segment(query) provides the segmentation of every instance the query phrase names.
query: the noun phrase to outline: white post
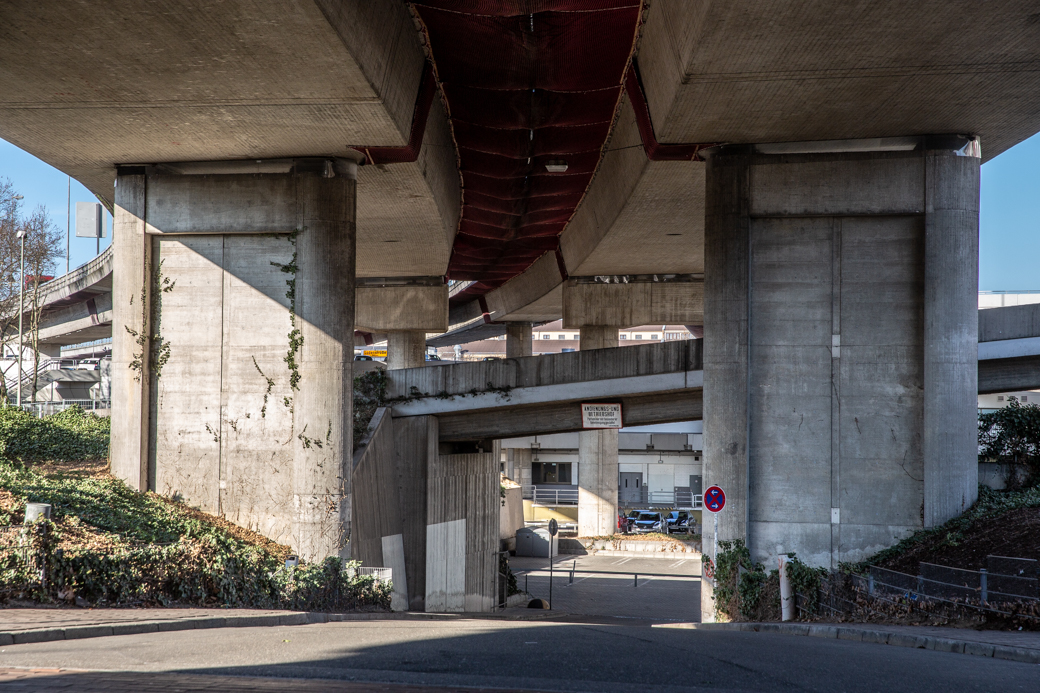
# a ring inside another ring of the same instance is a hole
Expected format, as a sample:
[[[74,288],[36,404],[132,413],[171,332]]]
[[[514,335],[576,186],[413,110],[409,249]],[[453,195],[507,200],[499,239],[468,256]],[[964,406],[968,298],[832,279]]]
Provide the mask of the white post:
[[[781,598],[782,621],[787,621],[794,620],[795,616],[795,602],[789,574],[789,562],[787,556],[782,555],[778,557],[779,563],[780,594]]]
[[[20,410],[22,403],[22,386],[23,372],[22,368],[23,352],[23,323],[24,301],[24,239],[26,232],[24,228],[17,233],[20,243],[20,280],[18,333],[19,337],[17,381],[17,404]]]

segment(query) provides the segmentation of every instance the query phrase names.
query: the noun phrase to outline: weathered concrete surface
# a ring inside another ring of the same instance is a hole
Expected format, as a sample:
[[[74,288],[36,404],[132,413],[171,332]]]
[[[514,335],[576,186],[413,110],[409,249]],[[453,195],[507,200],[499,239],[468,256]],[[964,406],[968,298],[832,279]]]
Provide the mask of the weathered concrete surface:
[[[939,151],[769,156],[729,147],[709,159],[705,305],[705,482],[725,488],[728,506],[719,517],[719,539],[746,539],[756,560],[768,563],[779,553],[794,551],[810,564],[836,566],[838,561],[859,560],[919,527],[934,525],[963,511],[975,500],[975,268],[978,158]],[[712,547],[712,523],[705,522],[705,549]]]
[[[116,193],[113,223],[113,328],[112,389],[113,413],[110,440],[111,472],[135,490],[149,490],[149,440],[151,321],[152,257],[152,241],[145,231],[146,184],[144,171],[120,177]]]
[[[523,323],[510,323],[507,325],[506,338],[506,354],[507,358],[515,358],[532,356],[533,352],[532,337],[532,324],[528,322]]]
[[[491,612],[495,602],[495,588],[498,569],[498,544],[500,513],[498,462],[491,453],[439,455],[431,462],[428,472],[426,564],[426,591],[425,608],[427,612]]]
[[[425,360],[426,338],[425,331],[393,330],[388,333],[387,344],[387,370],[397,370],[407,368],[414,368],[422,366]]]
[[[210,234],[222,222],[194,215],[200,234],[141,234],[152,261],[145,265],[132,252],[141,242],[126,231],[146,226],[145,185],[149,196],[209,195],[209,210],[226,206],[225,188],[246,185],[242,176],[184,176],[192,181],[176,181],[170,175],[120,175],[120,196],[138,190],[137,217],[126,204],[116,207],[122,230],[113,238],[116,265],[125,261],[147,273],[134,291],[120,286],[132,272],[117,271],[114,298],[115,325],[135,326],[147,319],[149,330],[132,329],[155,338],[142,346],[124,329],[113,330],[113,473],[135,485],[172,495],[293,546],[306,559],[338,554],[349,522],[349,473],[353,334],[354,182],[350,165],[329,179],[300,165],[291,197],[268,197],[267,204],[288,207],[292,221],[283,229],[272,229],[270,209],[237,210],[237,233]],[[141,382],[133,381],[135,358],[146,370]],[[138,389],[143,402],[141,416],[134,417]],[[259,185],[269,188],[266,176],[256,176]],[[142,290],[155,296],[142,305]],[[177,223],[165,211],[162,223]]]
[[[584,430],[579,433],[578,462],[578,535],[584,537],[613,535],[617,529],[618,457],[618,430]],[[618,330],[621,323],[609,322],[605,325],[601,323],[585,324],[580,327],[580,343],[583,352],[600,349],[618,348],[619,339]],[[613,313],[619,310],[624,313],[628,307],[624,292],[607,292],[621,294],[605,305],[602,317],[621,317]],[[568,302],[581,303],[582,307],[596,313],[595,304],[586,303],[587,298],[594,298],[598,292],[592,292],[592,296],[579,294],[581,299],[571,299],[565,286],[565,324]],[[610,287],[615,285],[576,285]]]
[[[356,308],[355,329],[376,333],[383,333],[395,330],[415,330],[425,332],[444,332],[448,327],[448,290],[442,280],[437,277],[438,283],[431,285],[414,284],[394,285],[388,282],[381,286],[368,283],[360,284],[356,291]]]
[[[684,275],[668,277],[653,275],[649,277],[606,277],[599,278],[585,277],[568,279],[563,286],[563,326],[568,329],[600,325],[612,325],[622,328],[638,325],[659,324],[699,324],[703,322],[703,278]]]

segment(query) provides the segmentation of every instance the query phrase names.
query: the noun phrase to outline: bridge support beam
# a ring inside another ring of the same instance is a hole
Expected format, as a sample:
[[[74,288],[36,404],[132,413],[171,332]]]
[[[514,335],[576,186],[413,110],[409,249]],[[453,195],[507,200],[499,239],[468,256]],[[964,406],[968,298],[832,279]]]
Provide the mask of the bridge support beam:
[[[134,487],[182,497],[186,502],[289,544],[307,561],[340,554],[349,528],[349,463],[352,447],[352,370],[354,294],[356,165],[349,160],[284,160],[242,167],[233,163],[124,167],[119,170],[115,215],[114,366],[112,470]]]
[[[719,517],[719,539],[747,541],[754,559],[773,567],[778,554],[793,552],[812,565],[836,567],[839,561],[862,560],[919,528],[934,526],[964,511],[976,499],[976,322],[979,165],[978,143],[955,137],[901,140],[899,151],[872,151],[861,145],[826,151],[826,144],[725,147],[710,154],[707,170],[705,253],[705,481],[724,488],[729,502]],[[705,520],[705,551],[713,552],[712,522]],[[714,616],[711,599],[703,599],[705,620]]]
[[[402,278],[360,278],[357,293],[356,320],[357,329],[376,334],[387,334],[387,368],[391,370],[418,367],[425,363],[426,345],[426,334],[444,332],[448,327],[448,289],[442,277],[406,277]]]

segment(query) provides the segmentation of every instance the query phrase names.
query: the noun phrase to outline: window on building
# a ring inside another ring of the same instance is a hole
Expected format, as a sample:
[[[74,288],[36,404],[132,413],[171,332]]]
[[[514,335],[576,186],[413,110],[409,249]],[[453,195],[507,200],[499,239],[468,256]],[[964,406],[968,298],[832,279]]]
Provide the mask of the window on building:
[[[655,340],[661,339],[659,338],[661,337],[657,334],[652,334],[651,336],[650,334],[650,339]]]
[[[1004,396],[1002,395],[998,395],[997,397],[997,401],[1000,402],[1004,401]]]
[[[643,339],[643,335],[639,334],[634,335],[634,337],[635,340],[641,340]]]
[[[629,337],[625,334],[619,334],[619,340],[627,340],[628,338]]]
[[[532,465],[532,484],[571,484],[571,463],[560,463],[534,462]]]
[[[1022,403],[1023,402],[1027,402],[1028,400],[1028,396],[1023,395],[1021,398]]]
[[[564,334],[558,334],[557,337],[558,340],[564,340],[566,339],[566,335]]]

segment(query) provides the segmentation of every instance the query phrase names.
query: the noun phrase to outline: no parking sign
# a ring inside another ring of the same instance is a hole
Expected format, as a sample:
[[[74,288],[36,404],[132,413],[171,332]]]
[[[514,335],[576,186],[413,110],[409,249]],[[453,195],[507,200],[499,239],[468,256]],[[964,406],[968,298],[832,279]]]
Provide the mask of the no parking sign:
[[[725,491],[718,486],[711,486],[705,492],[703,496],[703,504],[704,508],[713,513],[718,513],[725,507],[726,501]]]

